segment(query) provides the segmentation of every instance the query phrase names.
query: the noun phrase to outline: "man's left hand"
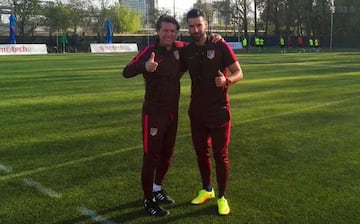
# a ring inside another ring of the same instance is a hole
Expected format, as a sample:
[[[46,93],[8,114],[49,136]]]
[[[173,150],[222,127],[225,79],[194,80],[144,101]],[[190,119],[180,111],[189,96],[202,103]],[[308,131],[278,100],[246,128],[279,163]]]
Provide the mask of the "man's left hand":
[[[216,43],[220,41],[221,43],[221,41],[225,41],[221,35],[220,34],[216,34],[212,33],[209,35],[210,39],[211,42]]]
[[[219,70],[218,69],[218,74],[215,78],[215,83],[216,87],[225,87],[227,83],[227,80],[223,73]]]

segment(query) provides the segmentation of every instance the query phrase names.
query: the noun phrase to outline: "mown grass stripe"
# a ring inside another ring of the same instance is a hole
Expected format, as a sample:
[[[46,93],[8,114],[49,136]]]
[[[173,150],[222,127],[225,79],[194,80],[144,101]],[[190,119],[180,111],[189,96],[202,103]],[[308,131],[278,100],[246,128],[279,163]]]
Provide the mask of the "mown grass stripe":
[[[334,105],[343,103],[349,101],[359,98],[360,98],[360,96],[356,96],[352,97],[339,100],[326,102],[326,103],[319,104],[307,107],[300,108],[296,110],[288,111],[280,113],[267,116],[265,116],[257,118],[245,120],[238,123],[236,123],[236,125],[240,125],[241,124],[254,122],[258,121],[263,120],[274,118],[298,113],[304,111],[308,111],[320,108]]]
[[[47,171],[64,167],[74,165],[91,161],[108,156],[114,155],[125,152],[141,148],[142,145],[135,146],[117,150],[104,153],[98,155],[92,156],[70,161],[52,166],[45,167],[41,167],[34,169],[21,172],[12,174],[7,176],[0,177],[0,180],[6,180],[31,175],[38,173]],[[233,126],[264,120],[297,113],[304,111],[311,110],[319,108],[333,105],[342,103],[356,99],[360,97],[360,96],[356,96],[352,97],[339,100],[327,102],[322,104],[318,104],[313,106],[300,108],[296,110],[288,111],[285,112],[257,118],[245,120],[238,123],[234,122]],[[179,135],[178,134],[178,138],[181,138],[190,136],[190,132],[189,134]]]

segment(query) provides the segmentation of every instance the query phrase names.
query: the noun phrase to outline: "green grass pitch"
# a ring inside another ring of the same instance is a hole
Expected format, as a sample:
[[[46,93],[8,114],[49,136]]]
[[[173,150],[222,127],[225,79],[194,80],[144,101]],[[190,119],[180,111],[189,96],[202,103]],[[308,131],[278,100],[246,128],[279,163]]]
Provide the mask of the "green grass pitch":
[[[172,214],[163,218],[149,217],[143,212],[140,173],[142,159],[140,115],[144,91],[142,75],[132,79],[122,78],[122,68],[133,58],[134,54],[64,54],[40,56],[0,56],[0,224],[35,224],[146,223],[176,223],[180,224],[209,223],[297,224],[302,223],[360,223],[360,53],[341,53],[243,54],[237,55],[244,71],[244,80],[230,87],[233,126],[230,150],[231,171],[228,189],[228,197],[232,212],[228,217],[218,217],[216,210],[216,201],[212,200],[198,206],[193,206],[189,203],[201,187],[200,179],[190,138],[187,111],[190,94],[190,81],[188,75],[183,76],[180,104],[180,120],[175,155],[164,185],[166,190],[176,201],[173,206],[166,206]],[[214,188],[218,188],[213,174]]]

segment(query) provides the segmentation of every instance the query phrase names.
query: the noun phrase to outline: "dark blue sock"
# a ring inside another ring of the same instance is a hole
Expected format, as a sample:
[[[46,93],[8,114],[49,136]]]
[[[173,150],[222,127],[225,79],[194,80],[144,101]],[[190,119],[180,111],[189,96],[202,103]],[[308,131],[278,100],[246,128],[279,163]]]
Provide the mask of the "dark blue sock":
[[[213,186],[209,185],[205,188],[206,191],[211,192],[212,191],[212,187]]]

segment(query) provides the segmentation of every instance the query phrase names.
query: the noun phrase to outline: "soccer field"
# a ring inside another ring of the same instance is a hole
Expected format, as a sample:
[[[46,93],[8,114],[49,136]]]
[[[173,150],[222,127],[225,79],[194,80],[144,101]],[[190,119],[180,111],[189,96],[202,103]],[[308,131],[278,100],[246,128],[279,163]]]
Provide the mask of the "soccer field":
[[[133,58],[134,54],[111,54],[105,55],[77,54],[64,54],[40,56],[4,56],[0,58],[0,224],[77,224],[104,223],[109,224],[168,223],[187,224],[220,223],[285,224],[360,223],[360,53],[238,54],[244,73],[244,80],[230,87],[233,126],[230,149],[230,177],[228,189],[228,196],[232,214],[225,217],[218,216],[215,199],[198,206],[190,205],[190,201],[201,188],[200,178],[191,142],[187,112],[190,94],[190,81],[187,73],[182,80],[180,107],[179,128],[173,162],[165,181],[165,189],[176,201],[175,205],[167,206],[171,214],[162,218],[148,217],[143,210],[140,177],[142,158],[141,135],[141,110],[144,91],[144,83],[141,75],[131,79],[122,78],[122,68]],[[213,185],[217,189],[215,174]]]

